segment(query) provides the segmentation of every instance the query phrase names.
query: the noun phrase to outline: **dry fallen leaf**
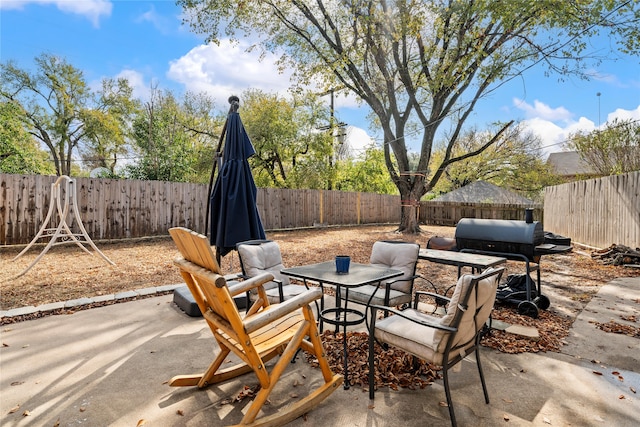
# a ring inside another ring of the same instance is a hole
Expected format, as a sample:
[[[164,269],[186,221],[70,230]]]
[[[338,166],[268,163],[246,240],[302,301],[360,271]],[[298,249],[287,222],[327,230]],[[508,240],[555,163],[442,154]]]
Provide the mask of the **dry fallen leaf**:
[[[602,376],[603,374],[601,372],[597,371],[592,371],[595,375],[599,375]]]
[[[183,410],[179,409],[176,412],[177,415],[184,416],[184,414]]]
[[[140,419],[138,422],[136,427],[140,427],[146,424],[146,420],[144,419]]]
[[[86,407],[85,406],[81,406],[79,409],[80,412],[84,412],[86,411]]]
[[[625,397],[624,395],[619,395],[618,399],[622,400],[626,398]]]
[[[636,394],[636,389],[633,387],[629,387],[631,392],[635,394]]]
[[[446,402],[442,401],[440,401],[439,404],[439,406],[444,407],[448,407],[448,404]]]
[[[547,424],[552,424],[550,420],[548,418],[544,417],[543,418],[543,422]]]
[[[2,345],[4,347],[9,347],[9,345],[3,342]]]
[[[15,386],[19,385],[24,384],[24,381],[15,381],[10,384],[11,386]]]
[[[17,405],[15,406],[9,410],[8,414],[11,414],[17,412],[20,407],[20,405]]]
[[[505,421],[509,421],[510,419],[508,415],[507,414],[503,414],[503,420]]]
[[[503,398],[502,400],[506,403],[513,403],[513,401],[512,400],[507,398]]]
[[[25,410],[22,415],[24,417],[30,416],[31,414],[29,410]]]

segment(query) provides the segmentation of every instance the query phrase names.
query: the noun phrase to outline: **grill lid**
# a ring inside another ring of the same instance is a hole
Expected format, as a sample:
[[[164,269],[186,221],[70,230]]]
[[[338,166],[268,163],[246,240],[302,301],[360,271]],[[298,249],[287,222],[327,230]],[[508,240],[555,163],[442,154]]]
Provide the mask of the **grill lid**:
[[[541,223],[536,221],[529,223],[524,221],[512,220],[502,220],[463,218],[458,222],[455,232],[456,241],[460,239],[481,241],[486,242],[505,242],[536,246],[544,243],[544,232]],[[459,248],[462,246],[458,244]]]

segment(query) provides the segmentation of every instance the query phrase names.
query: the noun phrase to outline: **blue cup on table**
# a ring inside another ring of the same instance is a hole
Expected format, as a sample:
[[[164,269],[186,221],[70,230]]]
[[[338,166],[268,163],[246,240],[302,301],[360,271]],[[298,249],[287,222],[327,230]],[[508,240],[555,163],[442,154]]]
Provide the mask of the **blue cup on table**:
[[[349,271],[350,260],[350,256],[343,255],[339,255],[335,257],[336,268],[336,272],[339,274],[347,274]]]

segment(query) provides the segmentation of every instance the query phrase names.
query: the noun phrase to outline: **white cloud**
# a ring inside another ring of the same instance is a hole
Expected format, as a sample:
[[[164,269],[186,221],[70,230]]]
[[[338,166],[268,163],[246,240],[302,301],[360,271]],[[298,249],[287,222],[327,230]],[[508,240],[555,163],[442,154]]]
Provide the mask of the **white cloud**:
[[[194,48],[180,58],[171,62],[167,74],[168,78],[184,85],[186,89],[195,92],[206,92],[220,103],[226,104],[229,95],[241,95],[242,91],[251,88],[257,88],[269,93],[277,93],[282,96],[286,96],[289,87],[290,73],[280,73],[275,64],[277,58],[271,54],[267,54],[261,60],[260,53],[256,50],[249,51],[247,42],[235,45],[224,39],[219,46],[214,44],[202,45]]]
[[[548,105],[536,100],[534,102],[533,106],[523,100],[514,97],[513,101],[513,105],[517,108],[525,112],[527,118],[541,118],[552,121],[566,120],[565,121],[572,119],[573,114],[563,107],[552,108]]]
[[[53,5],[63,12],[85,16],[96,28],[99,27],[99,21],[102,16],[110,16],[114,4],[108,0],[20,0],[3,0],[0,4],[0,9],[7,9],[22,10],[27,4],[48,5]]]
[[[116,79],[120,78],[124,78],[128,80],[129,84],[133,90],[133,97],[138,99],[147,100],[149,99],[151,91],[151,83],[144,82],[144,76],[139,72],[134,70],[127,69],[123,70],[115,76]]]
[[[529,112],[527,120],[523,121],[523,125],[530,131],[539,137],[542,141],[541,146],[545,156],[552,152],[562,151],[565,143],[568,139],[570,135],[579,131],[588,132],[595,130],[598,126],[591,120],[581,116],[578,120],[570,120],[571,115],[567,110],[562,107],[554,109],[540,102],[536,101],[536,105],[533,109],[525,103],[518,104],[519,100],[514,99],[514,103],[517,107]],[[640,120],[640,105],[634,110],[617,109],[613,112],[607,115],[607,121],[610,122],[617,118],[621,120],[630,119],[635,119]],[[566,111],[568,114],[549,115],[550,111]],[[606,126],[604,122],[601,127]]]
[[[136,18],[136,22],[140,23],[145,22],[149,23],[160,32],[163,34],[169,34],[171,30],[171,23],[165,16],[158,14],[155,8],[152,4],[147,12],[143,13]]]
[[[618,108],[614,112],[607,114],[607,121],[612,121],[616,119],[621,120],[640,120],[640,105],[634,110],[626,110]]]
[[[367,133],[364,129],[354,126],[347,126],[346,131],[346,140],[350,151],[352,155],[356,156],[362,153],[375,142]]]

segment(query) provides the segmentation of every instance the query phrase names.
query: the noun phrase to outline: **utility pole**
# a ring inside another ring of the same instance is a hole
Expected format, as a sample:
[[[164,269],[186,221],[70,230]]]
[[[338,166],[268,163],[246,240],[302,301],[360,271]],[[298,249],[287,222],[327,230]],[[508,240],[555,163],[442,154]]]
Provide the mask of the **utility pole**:
[[[601,124],[601,120],[600,111],[601,111],[600,106],[601,93],[599,92],[597,92],[598,102],[598,127],[599,129]]]
[[[335,157],[336,148],[339,147],[343,144],[345,136],[344,130],[347,124],[343,122],[337,123],[335,117],[334,96],[334,92],[343,88],[332,88],[327,91],[317,95],[322,96],[330,95],[330,122],[328,126],[319,127],[319,130],[329,130],[332,137],[332,148],[329,163],[330,167],[333,168],[336,160]],[[333,190],[333,183],[331,179],[327,184],[328,190]]]

